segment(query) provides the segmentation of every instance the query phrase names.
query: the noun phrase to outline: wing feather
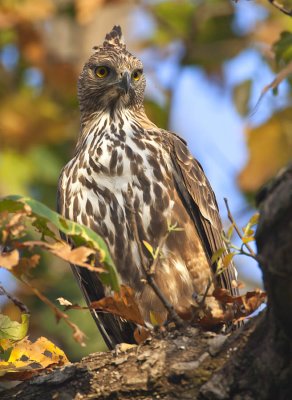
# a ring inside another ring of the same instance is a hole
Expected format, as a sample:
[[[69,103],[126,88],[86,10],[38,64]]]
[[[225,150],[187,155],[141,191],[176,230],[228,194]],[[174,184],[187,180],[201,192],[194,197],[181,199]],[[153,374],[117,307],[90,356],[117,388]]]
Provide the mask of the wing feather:
[[[135,343],[133,336],[134,329],[135,329],[134,325],[110,313],[104,313],[91,309],[91,313],[94,320],[106,344],[109,349],[114,349],[117,344],[125,342],[130,343]],[[102,283],[99,278],[97,273],[88,270],[77,266],[77,265],[70,264],[74,275],[83,294],[88,306],[93,302],[105,297],[105,291]],[[63,171],[62,172],[58,183],[57,204],[57,211],[66,218],[68,218],[66,210],[66,195],[61,184]],[[61,234],[63,239],[69,241],[65,236]],[[77,214],[73,220],[77,221]]]
[[[192,157],[184,141],[175,134],[168,133],[168,139],[170,143],[171,150],[171,156],[174,169],[174,178],[177,190],[190,215],[193,220],[213,270],[216,274],[217,267],[217,263],[211,263],[212,256],[219,248],[225,248],[225,255],[228,251],[223,239],[223,230],[215,195],[200,163]],[[238,295],[238,289],[232,284],[236,279],[236,271],[232,262],[228,267],[224,269],[222,273],[215,276],[220,287],[228,289],[234,295]]]

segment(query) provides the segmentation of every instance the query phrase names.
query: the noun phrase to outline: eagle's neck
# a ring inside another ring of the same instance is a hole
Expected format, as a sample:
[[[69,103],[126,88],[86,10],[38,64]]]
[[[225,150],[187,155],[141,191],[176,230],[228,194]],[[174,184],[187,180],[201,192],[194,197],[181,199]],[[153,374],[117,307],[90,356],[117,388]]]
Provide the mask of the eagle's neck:
[[[126,121],[128,122],[140,125],[143,129],[148,130],[158,130],[157,126],[152,122],[149,119],[146,114],[143,106],[138,108],[117,108],[113,110],[109,108],[89,113],[81,112],[81,117],[80,132],[78,142],[83,141],[86,136],[94,129],[97,134],[103,129],[107,126],[116,125],[118,129],[122,127]],[[99,127],[99,129],[95,128]]]

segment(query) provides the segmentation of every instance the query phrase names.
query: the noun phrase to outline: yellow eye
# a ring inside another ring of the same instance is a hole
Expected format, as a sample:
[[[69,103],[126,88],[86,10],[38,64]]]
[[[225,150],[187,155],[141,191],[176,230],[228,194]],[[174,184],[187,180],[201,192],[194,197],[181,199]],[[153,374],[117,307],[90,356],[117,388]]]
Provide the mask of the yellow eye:
[[[95,69],[95,73],[97,77],[102,79],[103,78],[107,77],[110,71],[110,69],[106,66],[100,66]]]
[[[133,72],[132,75],[132,79],[136,81],[139,81],[141,77],[142,73],[142,72],[141,70],[137,70]]]

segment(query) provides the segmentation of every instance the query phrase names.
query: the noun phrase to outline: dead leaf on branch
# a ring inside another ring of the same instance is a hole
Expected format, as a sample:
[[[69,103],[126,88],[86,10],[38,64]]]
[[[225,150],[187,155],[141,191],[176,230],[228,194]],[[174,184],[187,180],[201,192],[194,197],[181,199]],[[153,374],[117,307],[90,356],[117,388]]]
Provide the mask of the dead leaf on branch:
[[[21,243],[21,246],[32,248],[31,247],[37,246],[49,251],[55,255],[73,264],[76,264],[81,267],[84,267],[94,272],[106,272],[103,268],[99,267],[91,266],[87,261],[91,255],[95,254],[95,250],[89,248],[84,246],[73,248],[67,243],[63,241],[58,242],[54,243],[50,243],[42,241],[28,241]]]
[[[58,301],[60,305],[67,306],[72,306],[72,303],[64,298],[63,297],[59,297],[58,299],[57,297],[57,301]]]
[[[142,343],[150,336],[150,332],[147,328],[143,327],[137,327],[134,332],[134,338],[137,344],[141,344]]]
[[[56,365],[60,366],[69,363],[65,353],[54,344],[44,337],[41,337],[34,342],[32,342],[26,338],[20,341],[16,344],[14,346],[9,357],[8,361],[0,361],[0,379],[11,380],[26,380],[48,368]]]
[[[97,301],[91,303],[90,308],[110,313],[137,324],[144,326],[145,324],[144,320],[141,314],[135,299],[134,290],[124,285],[121,285],[120,292],[115,292],[113,296],[105,297]]]
[[[236,320],[235,322],[238,320],[243,319],[251,314],[259,308],[259,306],[265,302],[267,298],[267,294],[259,289],[252,291],[240,296],[232,296],[227,289],[220,288],[216,288],[213,293],[213,295],[221,304],[226,305],[238,305],[234,316]]]

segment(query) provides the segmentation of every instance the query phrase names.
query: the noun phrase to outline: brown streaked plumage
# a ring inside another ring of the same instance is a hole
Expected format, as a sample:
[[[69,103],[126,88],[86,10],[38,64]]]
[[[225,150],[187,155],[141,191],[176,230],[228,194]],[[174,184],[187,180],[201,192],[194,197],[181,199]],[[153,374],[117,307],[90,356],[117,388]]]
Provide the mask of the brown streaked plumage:
[[[177,310],[184,310],[195,304],[195,296],[204,294],[210,284],[209,294],[218,286],[229,289],[235,295],[238,289],[233,289],[232,281],[236,280],[234,267],[230,265],[221,275],[215,277],[216,265],[211,264],[212,253],[224,246],[222,238],[222,227],[215,196],[202,168],[189,152],[186,143],[177,135],[159,128],[147,118],[143,107],[145,84],[142,63],[127,51],[122,39],[120,27],[115,26],[105,39],[103,45],[94,48],[95,52],[84,66],[78,82],[78,93],[81,115],[81,128],[74,156],[62,171],[59,182],[58,209],[65,217],[84,224],[103,236],[108,245],[122,281],[133,288],[141,311],[146,321],[150,321],[150,312],[158,313],[162,319],[167,318],[166,311],[150,287],[144,284],[140,257],[130,221],[129,201],[134,210],[140,241],[144,240],[156,248],[170,225],[176,224],[181,229],[170,233],[164,243],[155,273],[155,279],[162,292]],[[112,348],[119,342],[132,340],[132,325],[111,315],[93,312],[93,316],[108,346]],[[99,281],[98,275],[77,266],[71,266],[88,303],[103,297],[107,291]],[[206,298],[206,306],[214,316],[222,308],[211,295]],[[150,266],[153,259],[145,247],[145,258]]]

